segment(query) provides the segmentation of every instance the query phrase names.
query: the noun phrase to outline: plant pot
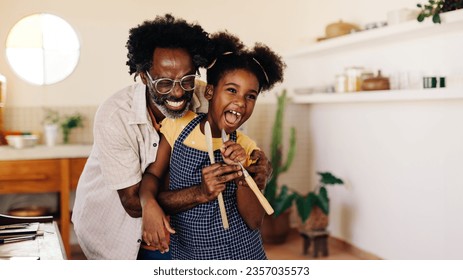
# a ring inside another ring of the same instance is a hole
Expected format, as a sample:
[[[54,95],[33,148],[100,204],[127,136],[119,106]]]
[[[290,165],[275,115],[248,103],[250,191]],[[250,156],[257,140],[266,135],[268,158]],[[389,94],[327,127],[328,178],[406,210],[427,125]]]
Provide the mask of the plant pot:
[[[329,221],[329,216],[324,213],[319,207],[315,206],[314,206],[307,221],[303,224],[301,222],[300,227],[303,231],[325,230],[327,228]]]
[[[58,134],[58,125],[56,124],[46,124],[44,127],[45,144],[50,147],[56,145]]]
[[[290,215],[291,211],[289,210],[284,212],[276,218],[272,215],[271,216],[265,215],[263,222],[261,229],[261,233],[262,237],[264,243],[271,244],[281,244],[285,242],[289,233],[290,229]]]

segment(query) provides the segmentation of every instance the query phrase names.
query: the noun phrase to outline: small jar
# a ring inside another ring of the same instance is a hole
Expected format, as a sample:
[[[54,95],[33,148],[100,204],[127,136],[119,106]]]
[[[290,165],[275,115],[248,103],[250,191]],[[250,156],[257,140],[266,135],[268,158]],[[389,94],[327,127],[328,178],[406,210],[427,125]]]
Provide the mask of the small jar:
[[[423,88],[437,88],[437,77],[430,76],[427,76],[423,77]]]
[[[353,92],[360,91],[361,89],[361,82],[362,84],[361,76],[365,68],[361,67],[347,67],[345,71],[347,80],[346,83],[346,91],[349,92]]]
[[[345,74],[338,74],[340,75],[336,75],[335,82],[335,92],[338,93],[342,93],[347,91],[347,87],[346,89],[347,83],[347,78]]]

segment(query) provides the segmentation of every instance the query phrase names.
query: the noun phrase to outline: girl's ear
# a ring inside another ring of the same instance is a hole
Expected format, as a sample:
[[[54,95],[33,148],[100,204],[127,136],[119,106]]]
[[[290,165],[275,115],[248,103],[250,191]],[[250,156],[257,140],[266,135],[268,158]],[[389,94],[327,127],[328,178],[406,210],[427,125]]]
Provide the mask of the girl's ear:
[[[205,99],[209,101],[212,99],[213,93],[213,85],[207,85],[205,90],[204,95]]]

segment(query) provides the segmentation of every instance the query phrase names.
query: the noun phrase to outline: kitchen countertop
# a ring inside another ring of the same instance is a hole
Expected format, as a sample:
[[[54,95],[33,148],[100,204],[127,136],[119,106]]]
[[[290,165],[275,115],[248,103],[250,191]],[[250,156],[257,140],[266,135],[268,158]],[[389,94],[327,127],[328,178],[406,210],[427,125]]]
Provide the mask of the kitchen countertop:
[[[68,145],[58,145],[50,147],[43,145],[38,145],[34,147],[20,149],[16,149],[9,146],[0,146],[0,161],[9,160],[22,160],[45,159],[68,158],[85,158],[89,156],[93,145],[66,144]]]

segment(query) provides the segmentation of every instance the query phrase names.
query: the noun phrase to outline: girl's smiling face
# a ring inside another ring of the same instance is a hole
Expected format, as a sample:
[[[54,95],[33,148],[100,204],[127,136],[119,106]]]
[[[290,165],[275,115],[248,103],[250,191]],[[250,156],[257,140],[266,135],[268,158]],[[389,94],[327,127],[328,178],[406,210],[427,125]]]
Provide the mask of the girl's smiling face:
[[[208,85],[206,91],[205,96],[209,103],[208,121],[210,122],[214,135],[220,134],[220,130],[223,129],[229,134],[237,129],[248,120],[252,113],[259,94],[259,84],[255,75],[249,71],[241,69],[237,69],[226,73],[223,76],[218,82],[217,86]]]

